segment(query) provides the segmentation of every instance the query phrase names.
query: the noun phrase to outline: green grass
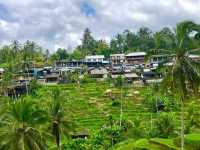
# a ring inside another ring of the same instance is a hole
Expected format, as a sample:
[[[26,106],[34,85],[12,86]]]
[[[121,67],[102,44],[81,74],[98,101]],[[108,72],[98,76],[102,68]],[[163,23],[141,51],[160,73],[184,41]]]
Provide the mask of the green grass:
[[[176,146],[175,145],[173,142],[173,139],[167,139],[157,138],[153,138],[155,139],[150,139],[150,142],[155,144],[162,145],[160,146],[167,148],[165,149],[178,150],[180,149]]]
[[[200,134],[189,134],[185,136],[186,141],[187,140],[196,141],[200,141]]]
[[[136,141],[133,139],[130,140],[128,140],[117,145],[117,149],[116,147],[115,150],[179,150],[176,148],[174,148],[166,146],[166,144],[171,144],[170,142],[166,140],[166,141],[162,139],[153,139],[160,142],[156,143],[158,142],[151,142],[151,140],[145,139],[140,139]],[[168,140],[172,141],[171,139]],[[160,144],[161,143],[163,144]]]
[[[115,150],[130,150],[134,147],[135,141],[134,139],[130,139],[124,142],[122,142],[116,145],[115,148],[116,146]]]
[[[105,94],[107,89],[112,89],[112,96],[115,100],[120,102],[120,90],[114,87],[106,82],[99,82],[91,81],[93,82],[83,84],[79,87],[75,84],[54,85],[44,86],[37,92],[35,99],[40,100],[41,105],[51,99],[51,91],[55,89],[55,88],[59,88],[62,92],[63,97],[65,102],[65,108],[68,112],[67,115],[76,123],[75,130],[77,131],[81,131],[85,129],[92,133],[98,130],[107,122],[110,115],[112,115],[114,119],[119,120],[120,116],[120,106],[112,106],[113,101],[110,97]],[[159,115],[150,112],[150,111],[143,102],[143,98],[142,93],[145,89],[142,87],[130,87],[128,90],[128,95],[123,100],[123,119],[134,121],[134,119],[139,117],[142,121],[143,129],[148,130],[150,129],[151,117],[153,122]],[[173,139],[164,139],[156,138],[148,140],[146,139],[141,139],[135,142],[135,140],[128,138],[133,138],[130,133],[128,133],[125,141],[116,146],[116,150],[127,150],[132,149],[138,150],[142,149],[151,150],[179,150],[173,143]],[[176,128],[179,129],[180,127],[180,112],[174,112],[175,118]],[[200,136],[192,134],[185,137],[187,138],[196,139]],[[139,91],[139,94],[134,94],[135,91]]]
[[[188,149],[195,150],[199,150],[200,148],[200,134],[189,134],[185,136],[185,144]]]
[[[51,91],[55,88],[61,89],[65,102],[65,107],[69,112],[69,114],[72,118],[77,124],[78,126],[83,127],[90,129],[99,129],[107,120],[109,115],[112,115],[114,119],[119,119],[120,111],[120,106],[112,106],[112,99],[104,94],[107,89],[111,89],[113,94],[112,95],[116,101],[120,101],[120,90],[112,86],[106,82],[101,82],[93,81],[91,82],[82,84],[78,88],[76,84],[54,85],[45,86],[38,91],[38,99],[44,102],[52,97],[50,95]],[[143,93],[143,88],[129,87],[127,96],[123,100],[123,119],[129,120],[133,120],[137,117],[141,118],[144,122],[148,129],[150,123],[151,115],[153,120],[157,118],[157,114],[150,112],[143,102],[142,91]],[[180,119],[179,113],[175,112],[176,125],[179,129]],[[134,94],[135,91],[139,91],[141,94]]]
[[[119,98],[119,92],[121,91],[116,88],[105,82],[93,82],[89,83],[85,83],[78,87],[73,84],[59,85],[53,85],[44,87],[37,92],[38,96],[37,97],[41,99],[45,102],[47,100],[51,98],[50,95],[51,91],[55,88],[61,89],[63,95],[65,100],[65,108],[71,113],[69,113],[78,126],[85,127],[89,129],[98,129],[108,120],[108,116],[111,115],[116,119],[119,119],[120,112],[120,108],[117,106],[112,106],[112,99],[105,95],[105,91],[108,89],[111,89],[116,101],[120,101]],[[140,117],[145,119],[150,118],[150,114],[141,103],[141,95],[133,96],[126,97],[123,101],[124,119],[132,120],[136,117],[140,116]],[[133,93],[134,90],[140,90],[142,89],[130,88],[128,93]]]

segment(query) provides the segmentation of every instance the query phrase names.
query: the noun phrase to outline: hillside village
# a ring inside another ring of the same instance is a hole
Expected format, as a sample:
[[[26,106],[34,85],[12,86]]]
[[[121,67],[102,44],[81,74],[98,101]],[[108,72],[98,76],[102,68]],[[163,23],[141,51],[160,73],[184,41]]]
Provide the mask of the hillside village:
[[[87,75],[92,78],[99,80],[104,80],[107,78],[111,78],[115,79],[119,76],[126,79],[129,83],[143,84],[147,83],[160,82],[162,79],[163,74],[156,71],[159,66],[162,65],[167,66],[171,66],[175,60],[174,59],[173,55],[153,55],[148,58],[147,53],[143,52],[133,52],[126,54],[114,54],[110,55],[110,58],[105,58],[104,55],[94,55],[86,56],[85,59],[77,61],[75,60],[70,61],[64,60],[56,61],[53,66],[39,67],[35,67],[34,64],[25,70],[20,72],[16,74],[12,80],[12,85],[7,89],[9,94],[7,95],[13,95],[14,93],[18,95],[26,92],[26,86],[29,86],[29,83],[34,79],[38,80],[39,83],[44,84],[58,84],[67,83],[70,79],[67,78],[67,74],[79,71],[78,78],[82,78]],[[194,55],[189,55],[189,58],[196,61],[200,61],[200,55],[196,55],[192,54]],[[5,68],[0,68],[0,77],[2,77],[5,72]]]
[[[84,32],[82,42],[70,52],[70,49],[59,48],[54,52],[43,48],[33,41],[28,40],[24,43],[14,41],[9,44],[0,46],[0,146],[0,150],[119,150],[199,150],[200,148],[200,73],[200,25],[189,21],[185,21],[177,24],[175,32],[166,27],[158,32],[151,32],[151,30],[143,27],[136,33],[126,30],[122,33],[117,34],[110,42],[93,38],[88,28]]]

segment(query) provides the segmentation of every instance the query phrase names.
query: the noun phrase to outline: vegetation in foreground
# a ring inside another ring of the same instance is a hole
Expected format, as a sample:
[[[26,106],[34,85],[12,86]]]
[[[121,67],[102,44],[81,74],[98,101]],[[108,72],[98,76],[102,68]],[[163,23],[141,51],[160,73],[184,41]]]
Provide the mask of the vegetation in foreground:
[[[29,149],[37,150],[44,149],[107,149],[152,149],[156,150],[163,149],[180,149],[196,150],[200,149],[199,144],[199,99],[199,86],[200,82],[199,73],[199,63],[191,61],[188,57],[190,50],[198,52],[199,42],[199,25],[187,21],[177,25],[176,31],[170,39],[174,41],[171,51],[175,56],[175,61],[172,67],[168,67],[165,71],[165,77],[163,82],[165,87],[164,91],[157,85],[137,88],[132,85],[126,84],[126,86],[121,84],[125,82],[117,78],[115,82],[109,81],[101,82],[86,80],[84,79],[81,84],[77,83],[72,83],[65,85],[47,86],[31,85],[32,89],[25,96],[18,99],[10,99],[7,97],[1,97],[1,107],[0,132],[1,142],[0,149],[14,149],[18,150]],[[29,68],[29,62],[39,60],[44,63],[41,48],[37,47],[37,52],[34,43],[28,41],[20,50],[16,43],[12,47],[4,47],[1,51],[1,65],[7,66],[6,74],[1,83],[1,91],[10,84],[10,80],[16,69],[23,68]],[[87,53],[94,40],[89,34],[87,29],[84,39],[90,40],[90,45],[87,45],[88,41],[84,42],[77,52],[80,52],[81,56]],[[165,36],[157,34],[156,39],[158,50],[162,41]],[[149,40],[153,38],[148,37],[143,38]],[[62,54],[59,56],[63,56],[65,52],[61,50]],[[48,63],[46,54],[46,63]]]
[[[124,95],[123,102],[123,119],[120,127],[121,103],[121,89],[115,87],[114,83],[105,81],[90,81],[81,83],[77,88],[77,83],[73,83],[64,85],[42,86],[35,91],[33,95],[25,96],[20,100],[15,101],[1,97],[1,107],[3,108],[1,112],[1,136],[1,149],[47,149],[68,149],[76,150],[79,149],[124,149],[129,149],[133,148],[138,149],[162,149],[163,146],[166,149],[178,149],[180,146],[180,108],[179,110],[180,103],[171,96],[166,96],[161,93],[157,93],[158,102],[152,92],[153,87],[133,87],[133,84],[122,90]],[[186,117],[185,126],[187,126],[186,136],[185,140],[186,148],[193,146],[198,148],[198,140],[200,132],[199,128],[200,122],[198,118],[199,110],[197,97],[193,97],[185,103],[186,107],[185,112]],[[87,135],[87,139],[78,138],[82,135]],[[106,93],[108,88],[112,92],[109,94]],[[77,134],[77,138],[73,139],[71,138]]]

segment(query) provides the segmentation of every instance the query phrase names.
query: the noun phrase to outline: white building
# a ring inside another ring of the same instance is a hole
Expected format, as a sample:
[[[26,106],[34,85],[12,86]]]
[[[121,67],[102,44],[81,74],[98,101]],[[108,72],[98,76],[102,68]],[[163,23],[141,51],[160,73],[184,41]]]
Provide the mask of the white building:
[[[105,59],[104,55],[92,55],[90,56],[86,56],[85,59],[86,62],[99,62],[103,63],[104,59]]]
[[[150,59],[150,63],[155,64],[163,63],[163,62],[168,60],[169,56],[170,55],[152,55]]]

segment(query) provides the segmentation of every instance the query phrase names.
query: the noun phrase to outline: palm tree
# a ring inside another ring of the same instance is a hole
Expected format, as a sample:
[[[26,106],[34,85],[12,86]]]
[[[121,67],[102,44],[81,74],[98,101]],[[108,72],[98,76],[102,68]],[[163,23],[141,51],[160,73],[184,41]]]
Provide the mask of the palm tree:
[[[46,141],[44,137],[44,133],[40,130],[38,125],[42,124],[44,120],[43,116],[45,116],[43,112],[36,109],[35,104],[29,99],[22,99],[20,100],[5,104],[4,107],[6,107],[6,111],[1,115],[0,122],[0,149],[3,150],[46,150],[47,148]]]
[[[3,72],[2,80],[0,82],[0,87],[1,85],[0,89],[0,93],[4,93],[4,96],[8,96],[8,88],[12,83],[13,74],[14,74],[13,68],[13,64],[11,63],[9,64],[7,70],[6,68],[4,74]]]
[[[198,47],[193,45],[194,41],[199,39],[200,31],[200,25],[194,23],[190,21],[185,21],[178,24],[175,30],[175,38],[176,48],[172,51],[168,51],[169,52],[174,54],[174,59],[173,64],[165,75],[165,77],[163,81],[164,85],[168,87],[177,95],[180,100],[181,106],[181,150],[184,150],[184,102],[189,94],[188,89],[192,90],[194,93],[197,92],[198,88],[200,84],[200,63],[197,62],[191,59],[189,56],[192,52],[199,51]],[[168,52],[166,51],[168,50],[157,50],[157,52],[159,51],[163,51]]]
[[[120,112],[120,127],[122,124],[123,110],[123,88],[125,80],[121,77],[123,76],[118,76],[115,81],[114,84],[119,90],[120,88],[120,95],[121,93],[120,100],[121,98]]]
[[[52,99],[50,105],[49,114],[50,112],[50,122],[51,134],[54,136],[56,144],[58,149],[61,149],[61,139],[62,135],[68,136],[69,135],[69,131],[71,128],[71,124],[68,118],[66,118],[66,112],[63,105],[64,103],[62,102],[64,102],[59,89],[56,89],[52,91]]]

